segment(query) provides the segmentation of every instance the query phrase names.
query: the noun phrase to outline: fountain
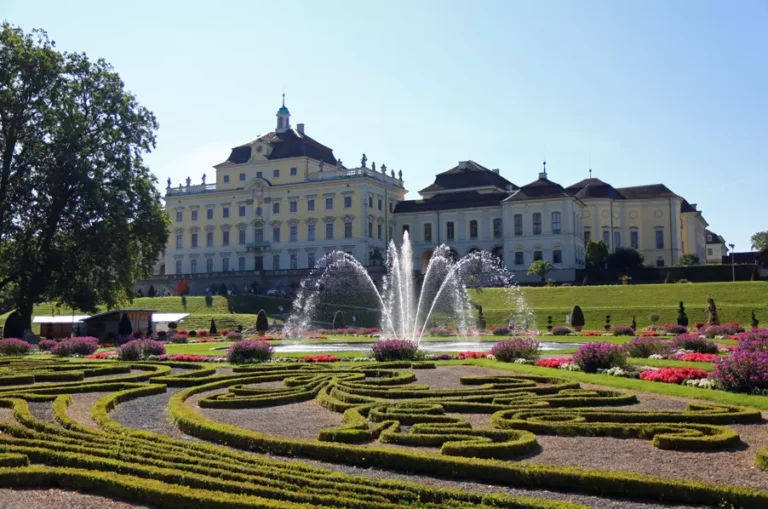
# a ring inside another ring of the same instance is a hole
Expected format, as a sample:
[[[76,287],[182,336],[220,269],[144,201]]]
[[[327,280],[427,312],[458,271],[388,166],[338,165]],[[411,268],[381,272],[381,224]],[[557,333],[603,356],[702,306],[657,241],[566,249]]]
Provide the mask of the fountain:
[[[495,256],[483,251],[475,251],[457,260],[448,246],[442,245],[435,249],[429,261],[418,291],[409,236],[405,231],[402,246],[398,249],[394,242],[390,242],[386,262],[387,271],[379,287],[371,278],[367,270],[352,255],[339,251],[330,252],[320,259],[308,277],[303,281],[294,301],[292,313],[285,325],[286,337],[294,339],[306,338],[310,332],[313,321],[330,321],[327,316],[341,306],[349,310],[351,305],[373,308],[380,312],[380,338],[408,340],[419,344],[432,325],[442,324],[451,329],[459,340],[465,341],[486,326],[482,308],[471,301],[467,289],[494,287],[503,288],[504,302],[497,307],[510,311],[505,318],[517,334],[535,330],[533,315],[512,275]],[[326,320],[317,320],[324,315]]]

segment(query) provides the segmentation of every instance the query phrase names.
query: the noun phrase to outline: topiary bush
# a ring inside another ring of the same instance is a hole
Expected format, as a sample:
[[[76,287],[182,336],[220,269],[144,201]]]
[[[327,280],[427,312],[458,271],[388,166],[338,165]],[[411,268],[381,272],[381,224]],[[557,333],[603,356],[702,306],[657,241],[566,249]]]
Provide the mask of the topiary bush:
[[[684,350],[689,350],[700,353],[718,353],[718,346],[712,341],[693,334],[680,334],[671,340],[672,347],[677,350],[683,349]]]
[[[371,348],[372,356],[379,362],[385,361],[414,360],[420,357],[417,344],[415,342],[404,340],[382,340],[373,344]]]
[[[573,356],[573,361],[584,372],[593,373],[600,369],[608,369],[614,367],[622,367],[626,365],[626,352],[621,346],[608,343],[588,343],[581,346]]]
[[[211,322],[209,329],[209,332],[211,336],[216,336],[218,333],[215,321],[212,317]]]
[[[131,341],[123,345],[118,349],[117,354],[119,360],[128,361],[146,360],[150,356],[157,356],[166,354],[165,346],[161,342],[149,339],[140,339]]]
[[[273,354],[273,348],[268,342],[249,339],[245,339],[237,342],[230,346],[227,357],[229,362],[236,364],[259,362],[265,362],[271,359]]]
[[[256,323],[256,328],[258,332],[262,335],[268,331],[269,327],[268,318],[266,313],[262,308],[258,313]]]
[[[490,352],[496,359],[502,362],[513,362],[518,359],[525,359],[534,361],[539,358],[540,343],[534,339],[526,338],[513,338],[496,343],[492,348]]]
[[[68,357],[77,355],[84,356],[95,353],[99,347],[97,338],[93,337],[74,337],[61,341],[52,348],[51,353],[61,357]]]
[[[15,338],[6,338],[1,340],[0,341],[0,355],[6,355],[10,356],[19,355],[26,355],[32,348],[31,344],[21,339]]]
[[[672,353],[672,347],[667,340],[651,337],[634,337],[629,343],[625,345],[625,349],[630,357],[641,358],[647,358],[653,355],[660,355],[665,356]]]
[[[571,318],[571,325],[577,330],[578,330],[585,325],[585,321],[583,313],[579,305],[575,305],[572,311]]]
[[[198,336],[198,332],[195,330],[193,329],[188,332],[188,337],[194,338]]]
[[[127,315],[128,314],[123,313],[118,324],[118,335],[122,337],[126,337],[131,335],[133,331],[133,327],[131,322]]]

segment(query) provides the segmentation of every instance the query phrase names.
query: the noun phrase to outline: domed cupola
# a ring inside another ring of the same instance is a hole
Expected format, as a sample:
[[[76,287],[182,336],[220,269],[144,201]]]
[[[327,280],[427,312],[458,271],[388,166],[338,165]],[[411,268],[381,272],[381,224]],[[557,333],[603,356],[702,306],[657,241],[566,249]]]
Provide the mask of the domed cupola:
[[[285,94],[283,94],[282,99],[282,105],[276,114],[277,118],[276,133],[282,133],[291,129],[290,122],[290,113],[288,109],[285,105]]]

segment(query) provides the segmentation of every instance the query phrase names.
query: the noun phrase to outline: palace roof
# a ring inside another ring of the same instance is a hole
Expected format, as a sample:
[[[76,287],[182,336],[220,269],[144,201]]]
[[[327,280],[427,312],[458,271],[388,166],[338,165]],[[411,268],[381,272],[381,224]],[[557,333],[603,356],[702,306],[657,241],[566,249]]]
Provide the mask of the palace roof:
[[[431,193],[450,190],[476,188],[493,187],[503,190],[513,190],[518,188],[514,184],[494,171],[484,167],[475,162],[470,160],[462,163],[451,169],[437,175],[433,184],[421,190],[420,193]]]
[[[550,180],[543,175],[535,181],[523,186],[509,196],[504,202],[513,202],[554,198],[571,197],[572,195],[567,192],[561,185]]]
[[[509,193],[504,192],[482,193],[475,191],[460,191],[453,193],[441,193],[426,199],[418,200],[409,200],[400,202],[395,206],[394,213],[406,213],[447,210],[485,207],[490,206],[498,207],[503,200],[509,196]]]
[[[272,150],[267,157],[268,160],[273,160],[297,157],[306,157],[323,161],[328,164],[336,165],[337,161],[331,148],[327,147],[305,134],[293,129],[289,129],[283,132],[272,131],[261,136],[253,142],[233,148],[227,161],[236,164],[246,163],[251,159],[253,143],[257,141],[272,145]]]

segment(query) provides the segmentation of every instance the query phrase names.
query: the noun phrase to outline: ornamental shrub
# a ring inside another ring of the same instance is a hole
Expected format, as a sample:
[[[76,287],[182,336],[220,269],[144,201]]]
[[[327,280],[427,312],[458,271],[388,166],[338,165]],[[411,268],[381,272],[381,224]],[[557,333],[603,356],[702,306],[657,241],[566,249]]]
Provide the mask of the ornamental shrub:
[[[677,350],[689,350],[700,353],[718,353],[718,346],[712,341],[698,336],[694,334],[680,334],[673,338],[671,342],[672,347]]]
[[[628,326],[613,326],[611,330],[613,336],[634,336],[635,334],[634,330]]]
[[[6,338],[1,340],[0,341],[0,355],[25,355],[31,350],[32,346],[31,344],[21,339],[15,338]]]
[[[501,326],[493,329],[493,335],[501,336],[510,335],[512,331],[509,327],[505,326]]]
[[[574,331],[568,327],[564,326],[555,326],[551,331],[552,334],[556,336],[565,336],[570,334]]]
[[[211,322],[209,329],[209,332],[211,336],[216,336],[218,333],[217,328],[215,322],[215,321],[212,317]]]
[[[188,343],[188,336],[183,334],[174,334],[170,339],[172,343],[177,344],[184,344]]]
[[[273,354],[273,348],[268,342],[264,341],[246,339],[237,342],[230,346],[227,357],[229,362],[237,364],[259,362],[265,362],[271,359]]]
[[[258,313],[256,323],[256,328],[258,332],[262,335],[269,329],[268,318],[266,313],[262,308]]]
[[[123,345],[118,349],[117,354],[119,360],[128,361],[133,361],[144,360],[151,356],[162,355],[166,353],[165,346],[161,342],[149,339],[141,339],[130,341]]]
[[[582,310],[577,304],[572,310],[571,319],[571,325],[575,327],[583,327],[585,324],[584,316]]]
[[[675,335],[684,334],[688,332],[687,327],[677,324],[666,324],[662,326],[663,330],[669,334]]]
[[[128,318],[127,314],[123,313],[118,324],[118,335],[122,337],[129,336],[132,334],[133,330],[132,321]]]
[[[629,343],[625,345],[625,349],[630,357],[641,358],[647,358],[653,355],[658,355],[665,356],[671,353],[672,347],[668,341],[652,337],[634,337]]]
[[[198,336],[198,331],[197,331],[193,329],[188,332],[188,337],[193,338]]]
[[[573,362],[585,372],[597,372],[598,369],[608,369],[614,367],[622,367],[626,365],[626,352],[621,346],[608,343],[588,343],[581,346],[573,356]]]
[[[743,348],[741,343],[729,356],[720,357],[716,362],[711,377],[716,380],[723,389],[739,392],[768,389],[768,349],[759,349]],[[758,345],[749,345],[753,348]]]
[[[538,359],[540,346],[539,342],[530,338],[515,338],[504,340],[497,343],[493,346],[490,352],[496,359],[502,362],[512,362],[521,358],[534,361]]]
[[[55,345],[51,350],[52,354],[62,357],[67,357],[76,355],[85,356],[95,353],[99,347],[97,338],[93,337],[73,337],[62,341]]]
[[[57,342],[57,341],[50,339],[43,339],[38,342],[38,347],[41,351],[48,352],[54,347],[56,346]]]
[[[706,337],[711,339],[717,336],[729,336],[745,332],[744,328],[738,324],[734,323],[728,323],[730,324],[716,325],[712,325],[706,328],[704,334]]]
[[[372,356],[379,362],[385,361],[414,360],[419,357],[418,345],[414,342],[405,340],[382,340],[373,344],[371,348]]]
[[[225,336],[227,340],[236,341],[238,341],[242,339],[242,335],[240,332],[230,331],[225,335]]]

